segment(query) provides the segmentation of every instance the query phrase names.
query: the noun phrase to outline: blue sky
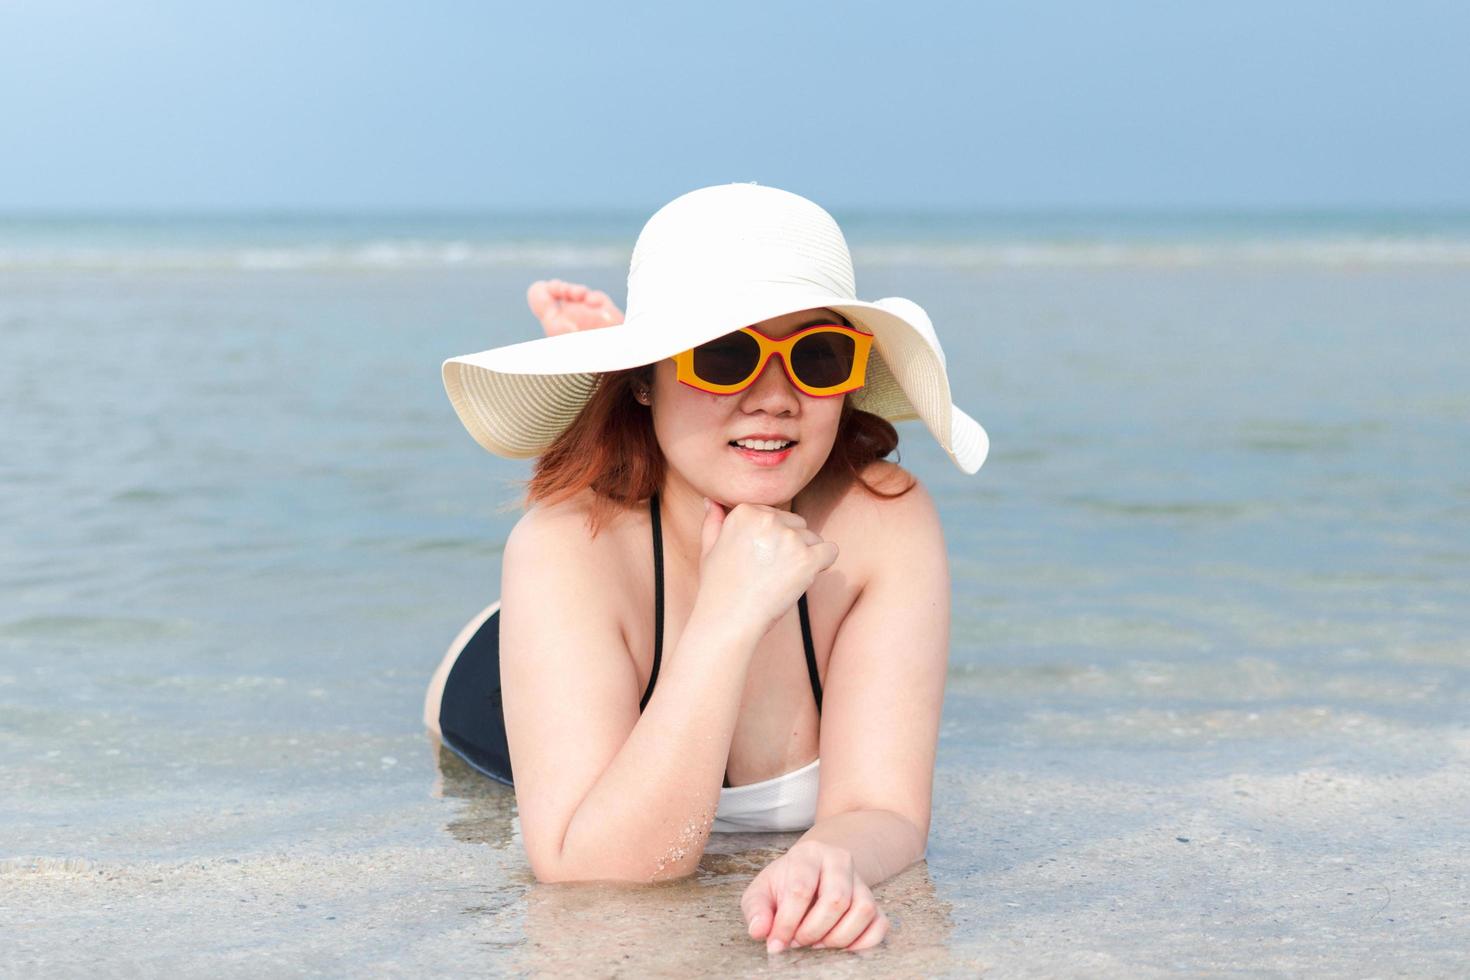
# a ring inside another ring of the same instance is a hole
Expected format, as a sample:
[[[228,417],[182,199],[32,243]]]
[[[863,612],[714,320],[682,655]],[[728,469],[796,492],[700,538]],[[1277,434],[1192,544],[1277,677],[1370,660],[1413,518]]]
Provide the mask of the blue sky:
[[[779,185],[843,208],[1290,208],[1470,206],[1470,4],[1454,2],[949,2],[560,3],[376,2],[101,3],[77,0],[0,0],[0,210],[647,208],[699,185],[737,179]]]

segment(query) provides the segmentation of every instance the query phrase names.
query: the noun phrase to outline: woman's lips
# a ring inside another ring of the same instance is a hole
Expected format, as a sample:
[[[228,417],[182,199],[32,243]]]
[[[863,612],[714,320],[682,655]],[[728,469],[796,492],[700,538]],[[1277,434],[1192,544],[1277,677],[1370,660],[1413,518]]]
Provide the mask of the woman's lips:
[[[794,449],[796,444],[792,443],[783,449],[777,450],[753,450],[735,445],[729,446],[732,450],[754,465],[769,467],[778,465],[788,457]]]

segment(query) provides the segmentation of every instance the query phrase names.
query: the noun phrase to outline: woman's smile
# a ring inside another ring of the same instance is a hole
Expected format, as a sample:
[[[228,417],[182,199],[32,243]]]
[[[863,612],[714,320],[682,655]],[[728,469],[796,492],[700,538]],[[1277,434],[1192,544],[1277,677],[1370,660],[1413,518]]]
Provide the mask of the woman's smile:
[[[778,465],[789,457],[794,450],[796,443],[787,443],[777,448],[749,448],[744,444],[732,444],[731,448],[738,455],[752,464],[763,467],[772,467]]]
[[[799,440],[776,432],[757,432],[730,441],[729,445],[737,454],[754,465],[765,467],[776,466],[789,457]]]

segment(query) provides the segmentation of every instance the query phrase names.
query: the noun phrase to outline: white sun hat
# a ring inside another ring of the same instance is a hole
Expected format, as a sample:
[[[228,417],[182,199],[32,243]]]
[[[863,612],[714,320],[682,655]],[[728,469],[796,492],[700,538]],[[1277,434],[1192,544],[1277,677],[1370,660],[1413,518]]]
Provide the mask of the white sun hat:
[[[573,422],[586,403],[601,373],[652,364],[728,333],[779,316],[820,307],[835,311],[874,336],[864,387],[850,395],[854,407],[895,422],[919,418],[964,473],[976,473],[988,454],[989,440],[982,426],[952,403],[944,354],[928,315],[914,302],[900,298],[858,301],[851,258],[842,232],[828,212],[797,194],[754,184],[727,184],[692,191],[663,206],[644,226],[633,251],[628,279],[626,320],[618,325],[551,336],[448,359],[441,368],[446,391],[461,421],[479,444],[497,455],[519,459],[540,455]]]

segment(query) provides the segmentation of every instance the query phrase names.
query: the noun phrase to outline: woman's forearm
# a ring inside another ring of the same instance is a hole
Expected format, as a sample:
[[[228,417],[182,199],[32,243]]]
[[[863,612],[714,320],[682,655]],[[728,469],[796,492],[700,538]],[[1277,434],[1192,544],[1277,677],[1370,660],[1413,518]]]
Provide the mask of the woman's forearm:
[[[837,814],[820,820],[802,836],[801,841],[816,841],[843,848],[852,855],[854,871],[872,888],[922,858],[926,847],[926,834],[907,818],[895,812],[886,810],[859,810]]]
[[[660,674],[656,691],[628,738],[575,811],[567,827],[555,867],[535,869],[542,880],[581,880],[604,879],[643,881],[676,877],[692,871],[702,854],[712,826],[750,658],[760,637],[747,625],[707,613],[697,603],[678,643]]]

